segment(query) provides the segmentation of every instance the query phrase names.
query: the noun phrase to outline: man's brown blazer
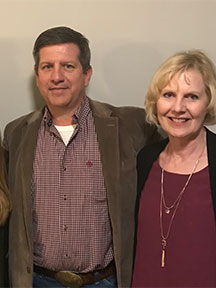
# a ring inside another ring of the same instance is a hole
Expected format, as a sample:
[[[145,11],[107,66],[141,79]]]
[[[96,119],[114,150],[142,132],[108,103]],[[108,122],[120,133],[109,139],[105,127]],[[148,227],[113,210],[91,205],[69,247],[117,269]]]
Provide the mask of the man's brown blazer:
[[[157,130],[146,123],[144,110],[140,108],[130,107],[115,107],[108,104],[98,102],[90,99],[90,105],[92,110],[101,156],[103,171],[107,193],[108,206],[112,229],[113,239],[114,255],[117,272],[118,287],[129,287],[131,283],[134,235],[134,209],[135,205],[137,180],[136,169],[136,156],[140,149],[146,144],[157,141],[159,138]],[[7,125],[4,136],[4,146],[6,153],[8,168],[8,182],[12,200],[13,209],[10,217],[9,234],[9,274],[12,287],[32,287],[33,275],[32,247],[33,243],[31,196],[31,191],[32,169],[37,140],[37,136],[43,114],[43,109],[41,109],[15,120]]]

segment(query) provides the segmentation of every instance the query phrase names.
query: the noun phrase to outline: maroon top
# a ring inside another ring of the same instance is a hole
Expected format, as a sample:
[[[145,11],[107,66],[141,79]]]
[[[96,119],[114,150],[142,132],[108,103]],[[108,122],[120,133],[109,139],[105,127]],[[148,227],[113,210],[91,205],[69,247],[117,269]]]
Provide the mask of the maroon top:
[[[216,287],[216,234],[214,214],[211,195],[209,179],[209,172],[207,167],[193,175],[185,191],[175,216],[167,242],[165,263],[166,262],[165,268],[161,268],[161,250],[162,252],[159,211],[160,213],[160,197],[161,169],[157,160],[153,165],[141,195],[138,219],[138,231],[135,263],[132,287]],[[184,175],[164,172],[164,191],[166,204],[169,206],[173,203],[187,181],[188,175]],[[165,236],[167,232],[167,224],[169,223],[172,213],[168,214],[163,213],[164,232]]]

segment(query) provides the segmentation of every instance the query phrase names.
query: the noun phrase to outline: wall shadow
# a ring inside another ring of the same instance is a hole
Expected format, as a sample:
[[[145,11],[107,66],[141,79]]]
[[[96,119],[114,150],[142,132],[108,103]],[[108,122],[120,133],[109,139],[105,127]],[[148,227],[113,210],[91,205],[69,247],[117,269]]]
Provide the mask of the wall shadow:
[[[34,74],[33,72],[30,78],[29,85],[29,87],[31,92],[32,102],[33,110],[35,110],[39,109],[45,105],[45,101],[44,101],[42,96],[41,96],[39,91],[36,85]]]

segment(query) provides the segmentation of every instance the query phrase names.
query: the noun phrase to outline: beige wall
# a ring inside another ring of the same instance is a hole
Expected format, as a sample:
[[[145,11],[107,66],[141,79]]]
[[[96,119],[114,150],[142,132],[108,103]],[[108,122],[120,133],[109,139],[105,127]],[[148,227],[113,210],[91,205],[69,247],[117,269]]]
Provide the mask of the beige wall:
[[[216,62],[216,0],[100,0],[96,1],[92,0],[0,0],[0,44],[1,60],[0,93],[1,97],[0,112],[0,129],[3,130],[7,122],[21,115],[30,112],[42,104],[36,92],[33,79],[33,70],[32,47],[35,39],[39,33],[50,27],[61,25],[67,25],[81,32],[89,39],[92,52],[92,64],[94,71],[93,77],[87,94],[93,98],[119,105],[133,105],[142,106],[145,93],[149,82],[157,66],[166,58],[178,50],[195,48],[202,49]]]

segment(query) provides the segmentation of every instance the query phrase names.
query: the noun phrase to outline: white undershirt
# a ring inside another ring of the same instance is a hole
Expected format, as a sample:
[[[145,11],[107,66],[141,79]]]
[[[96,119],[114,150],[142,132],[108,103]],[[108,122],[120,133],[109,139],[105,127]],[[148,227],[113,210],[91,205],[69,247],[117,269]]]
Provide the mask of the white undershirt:
[[[68,143],[73,133],[76,126],[76,125],[60,126],[55,125],[56,128],[61,136],[62,139],[66,146],[67,146]]]

